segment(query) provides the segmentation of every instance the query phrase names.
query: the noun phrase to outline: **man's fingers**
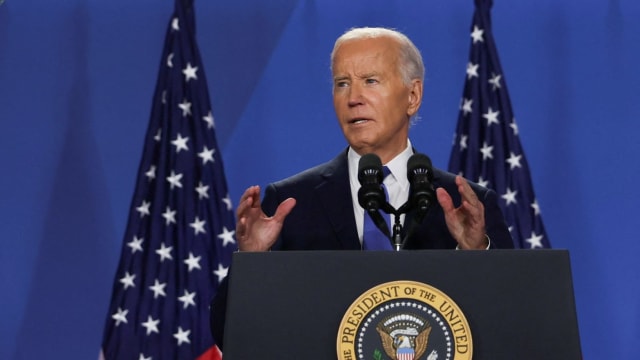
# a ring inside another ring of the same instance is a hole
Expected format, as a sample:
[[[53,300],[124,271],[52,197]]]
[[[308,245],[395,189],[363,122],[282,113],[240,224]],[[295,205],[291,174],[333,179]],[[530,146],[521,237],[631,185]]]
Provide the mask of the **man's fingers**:
[[[278,222],[282,223],[287,215],[288,215],[296,204],[296,200],[293,198],[287,198],[287,199],[280,203],[277,208],[273,218],[276,222]]]
[[[436,194],[438,201],[443,209],[445,213],[446,213],[454,209],[454,207],[453,202],[451,197],[444,188],[437,188],[436,190]]]
[[[260,186],[252,186],[247,188],[241,197],[236,212],[238,218],[244,216],[243,214],[251,208],[260,203],[260,197],[259,199],[260,191]]]
[[[477,206],[479,200],[477,196],[469,184],[464,178],[460,176],[456,176],[456,183],[458,186],[458,190],[461,196],[463,202],[466,201],[472,206]]]

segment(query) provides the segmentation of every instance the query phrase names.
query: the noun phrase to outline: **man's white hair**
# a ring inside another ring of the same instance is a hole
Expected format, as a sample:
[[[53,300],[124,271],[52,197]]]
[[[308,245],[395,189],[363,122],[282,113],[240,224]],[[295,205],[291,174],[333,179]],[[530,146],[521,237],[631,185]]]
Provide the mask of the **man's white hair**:
[[[407,87],[411,85],[412,80],[417,79],[424,81],[425,70],[421,54],[417,48],[407,36],[396,30],[387,28],[375,27],[363,27],[359,28],[353,28],[347,31],[336,40],[331,56],[331,70],[333,71],[334,58],[338,48],[346,41],[361,39],[367,39],[383,37],[388,37],[394,39],[398,42],[400,55],[399,72],[402,77],[403,81]]]

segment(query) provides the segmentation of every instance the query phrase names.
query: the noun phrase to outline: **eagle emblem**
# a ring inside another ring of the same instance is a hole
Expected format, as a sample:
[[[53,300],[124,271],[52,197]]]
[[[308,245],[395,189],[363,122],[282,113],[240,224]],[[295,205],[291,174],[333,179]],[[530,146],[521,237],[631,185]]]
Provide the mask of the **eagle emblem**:
[[[392,360],[410,360],[419,359],[426,351],[428,342],[428,338],[431,331],[431,325],[424,319],[415,315],[405,314],[397,314],[384,319],[375,327],[380,337],[385,352]]]

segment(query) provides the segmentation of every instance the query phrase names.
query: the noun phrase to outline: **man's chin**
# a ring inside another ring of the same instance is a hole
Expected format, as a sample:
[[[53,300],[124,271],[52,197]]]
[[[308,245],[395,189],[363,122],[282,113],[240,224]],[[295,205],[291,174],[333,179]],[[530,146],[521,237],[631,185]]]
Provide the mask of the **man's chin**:
[[[354,150],[361,156],[366,154],[375,152],[375,148],[370,142],[364,141],[351,141],[353,142],[348,142],[350,143],[350,147]]]

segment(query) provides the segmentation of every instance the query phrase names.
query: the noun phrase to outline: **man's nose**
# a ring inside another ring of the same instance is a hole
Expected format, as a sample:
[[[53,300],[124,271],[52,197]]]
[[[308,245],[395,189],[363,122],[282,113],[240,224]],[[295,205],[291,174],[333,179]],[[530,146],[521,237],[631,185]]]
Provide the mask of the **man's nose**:
[[[361,85],[357,83],[353,83],[350,87],[349,89],[348,100],[348,104],[350,107],[357,106],[363,104],[363,90]]]

